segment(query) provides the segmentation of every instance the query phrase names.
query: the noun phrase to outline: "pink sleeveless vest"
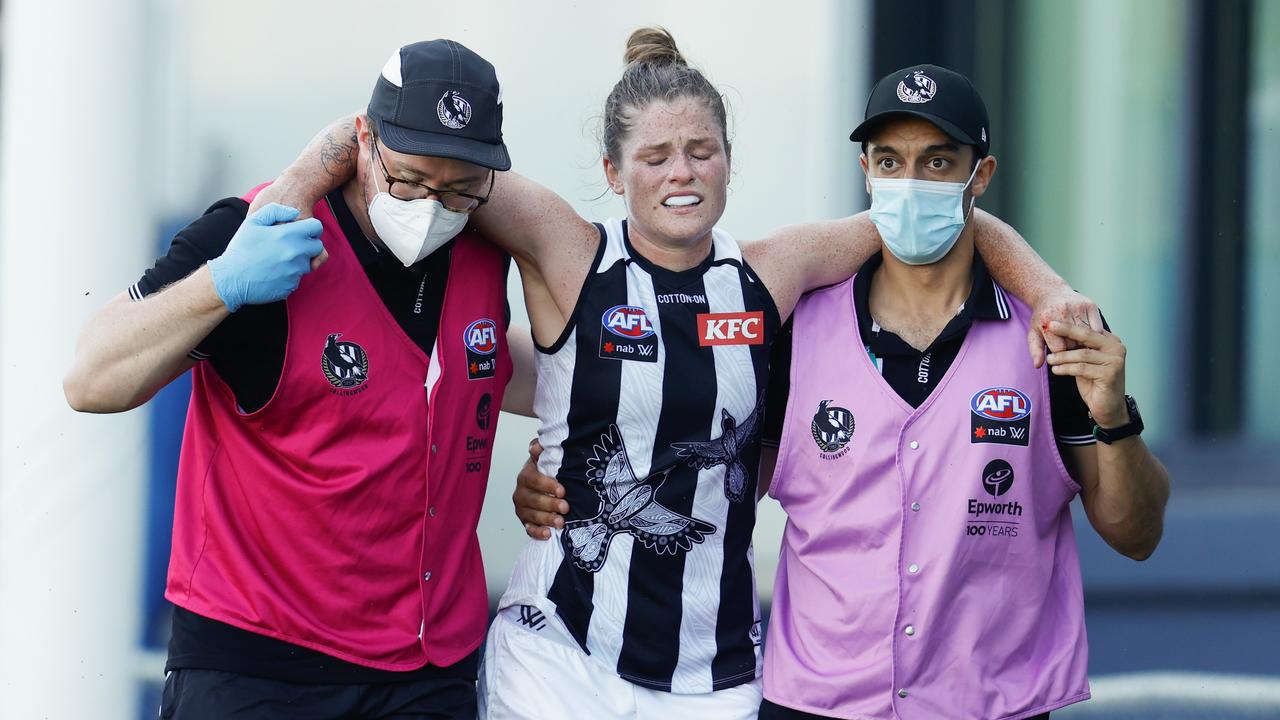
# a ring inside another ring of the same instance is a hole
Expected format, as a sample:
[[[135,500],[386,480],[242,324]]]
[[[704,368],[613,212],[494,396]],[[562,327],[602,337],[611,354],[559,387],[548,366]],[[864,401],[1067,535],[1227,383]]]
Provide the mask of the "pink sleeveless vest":
[[[1047,374],[1032,367],[1024,349],[1030,311],[1010,296],[1011,320],[974,322],[955,361],[931,396],[916,410],[907,405],[882,378],[859,337],[851,280],[803,297],[795,312],[791,390],[771,493],[788,513],[766,643],[765,696],[774,702],[808,712],[850,718],[985,720],[1024,718],[1089,697],[1081,579],[1069,505],[1079,489],[1063,467],[1051,428]]]
[[[404,333],[369,282],[324,199],[313,208],[330,258],[287,298],[288,336],[283,370],[276,392],[266,406],[250,415],[239,412],[230,389],[207,364],[196,366],[179,468],[173,540],[166,595],[170,601],[200,615],[373,668],[398,671],[457,662],[481,644],[487,620],[487,595],[476,529],[485,491],[497,417],[511,368],[504,331],[505,266],[501,251],[466,231],[454,245],[437,341],[430,359]]]

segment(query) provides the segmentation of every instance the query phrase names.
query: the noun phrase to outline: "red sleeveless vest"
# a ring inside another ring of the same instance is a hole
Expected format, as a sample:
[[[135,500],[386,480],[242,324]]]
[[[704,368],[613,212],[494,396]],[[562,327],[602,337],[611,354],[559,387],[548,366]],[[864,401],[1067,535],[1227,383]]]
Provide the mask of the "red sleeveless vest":
[[[484,497],[497,418],[511,367],[504,331],[505,265],[501,251],[465,230],[454,244],[437,340],[430,358],[405,334],[368,281],[325,199],[313,207],[330,258],[287,298],[288,336],[281,379],[268,405],[248,415],[240,411],[229,388],[208,364],[196,366],[179,468],[173,542],[166,593],[169,601],[203,616],[373,668],[399,671],[455,663],[481,644],[487,622],[487,595],[476,529]]]

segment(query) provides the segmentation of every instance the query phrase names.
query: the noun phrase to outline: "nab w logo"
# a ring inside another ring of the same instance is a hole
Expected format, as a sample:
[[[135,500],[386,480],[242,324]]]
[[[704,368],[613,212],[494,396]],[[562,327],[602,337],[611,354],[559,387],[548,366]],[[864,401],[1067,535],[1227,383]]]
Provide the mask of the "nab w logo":
[[[498,342],[497,333],[497,325],[492,319],[483,318],[474,321],[468,325],[464,333],[464,342],[467,348],[473,352],[484,355],[491,355],[496,351]]]
[[[617,336],[629,339],[643,339],[654,335],[654,328],[643,308],[625,305],[617,305],[606,310],[602,316],[603,327]]]
[[[697,315],[699,346],[736,345],[760,345],[764,343],[764,313],[760,311],[737,313],[701,313]]]
[[[544,613],[535,607],[528,605],[521,605],[519,609],[519,615],[518,622],[536,631],[540,631],[545,627],[546,619]]]

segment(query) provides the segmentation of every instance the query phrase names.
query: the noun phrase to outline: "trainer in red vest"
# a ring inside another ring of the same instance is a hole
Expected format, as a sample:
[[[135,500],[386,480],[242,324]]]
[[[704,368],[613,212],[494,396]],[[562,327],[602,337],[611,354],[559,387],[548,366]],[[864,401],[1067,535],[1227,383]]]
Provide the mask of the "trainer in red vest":
[[[245,415],[222,379],[204,363],[196,367],[179,468],[174,537],[166,594],[168,600],[199,615],[380,670],[410,670],[428,663],[447,667],[479,647],[487,625],[487,595],[476,529],[486,486],[498,410],[512,369],[504,334],[506,266],[501,252],[468,230],[455,239],[437,340],[430,358],[402,331],[369,282],[324,199],[312,209],[325,228],[321,239],[331,258],[285,299],[289,330],[284,365],[275,395],[258,411]]]

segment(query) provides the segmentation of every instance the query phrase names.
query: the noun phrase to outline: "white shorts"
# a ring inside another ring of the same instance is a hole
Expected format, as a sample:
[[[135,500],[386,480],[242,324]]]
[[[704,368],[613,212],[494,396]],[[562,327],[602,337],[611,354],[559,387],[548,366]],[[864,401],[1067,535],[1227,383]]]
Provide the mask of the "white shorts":
[[[642,687],[628,682],[590,658],[577,647],[520,627],[504,613],[500,613],[491,626],[479,675],[478,702],[480,720],[546,720],[550,718],[568,718],[656,720],[755,720],[761,700],[761,679],[727,689],[701,694],[675,694]]]

